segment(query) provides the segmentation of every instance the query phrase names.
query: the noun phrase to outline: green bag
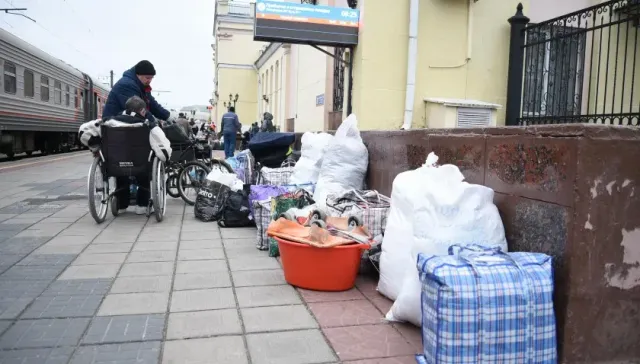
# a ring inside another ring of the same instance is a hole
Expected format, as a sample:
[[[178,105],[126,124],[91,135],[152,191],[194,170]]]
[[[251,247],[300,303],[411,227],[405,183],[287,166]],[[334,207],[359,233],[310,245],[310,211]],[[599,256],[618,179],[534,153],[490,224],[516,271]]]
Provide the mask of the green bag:
[[[315,203],[308,191],[304,189],[298,189],[298,190],[280,195],[271,199],[271,204],[272,220],[277,220],[278,216],[292,208],[296,208],[300,209]],[[269,237],[269,257],[277,257],[280,255],[277,241],[271,237]]]
[[[268,238],[269,242],[269,257],[277,257],[280,255],[278,243],[273,237],[270,237]]]

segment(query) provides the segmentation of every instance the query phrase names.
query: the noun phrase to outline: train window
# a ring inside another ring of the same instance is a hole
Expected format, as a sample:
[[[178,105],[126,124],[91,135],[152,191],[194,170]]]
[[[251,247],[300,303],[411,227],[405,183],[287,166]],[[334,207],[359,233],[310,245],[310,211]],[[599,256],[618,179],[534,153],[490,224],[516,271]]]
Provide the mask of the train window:
[[[33,98],[35,93],[34,88],[34,75],[33,71],[27,70],[25,68],[23,76],[24,82],[24,96],[27,97]]]
[[[74,104],[76,109],[78,109],[80,108],[78,94],[78,90],[76,89],[74,89]]]
[[[17,90],[16,69],[15,64],[5,61],[4,64],[4,92],[11,94],[15,94]]]
[[[49,84],[49,78],[43,75],[42,74],[40,84],[41,82],[41,89],[40,91],[41,101],[48,102],[49,102],[49,91],[50,93]]]
[[[61,104],[62,100],[62,96],[61,83],[60,81],[54,80],[54,103],[57,104]]]
[[[70,105],[70,88],[67,84],[66,86],[65,93],[65,104],[68,108]]]

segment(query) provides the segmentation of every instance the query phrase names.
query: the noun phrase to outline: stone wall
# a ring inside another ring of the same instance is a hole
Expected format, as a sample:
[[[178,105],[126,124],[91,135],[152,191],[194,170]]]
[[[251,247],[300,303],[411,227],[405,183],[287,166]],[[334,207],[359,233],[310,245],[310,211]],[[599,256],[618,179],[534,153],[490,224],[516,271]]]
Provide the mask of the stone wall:
[[[563,363],[627,363],[640,361],[640,129],[587,125],[541,127],[363,132],[362,136],[368,148],[370,161],[367,181],[368,187],[390,195],[393,180],[398,173],[421,166],[429,152],[434,151],[440,158],[440,162],[457,164],[469,182],[486,185],[495,191],[495,202],[499,209],[505,226],[509,247],[513,251],[531,251],[547,253],[555,258],[556,296],[555,300],[561,357]]]

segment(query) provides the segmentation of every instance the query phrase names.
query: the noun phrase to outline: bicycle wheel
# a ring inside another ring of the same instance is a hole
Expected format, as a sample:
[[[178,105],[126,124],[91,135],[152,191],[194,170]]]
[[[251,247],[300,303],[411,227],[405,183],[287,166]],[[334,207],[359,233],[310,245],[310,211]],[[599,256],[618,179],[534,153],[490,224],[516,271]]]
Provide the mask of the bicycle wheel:
[[[181,198],[180,194],[178,190],[178,176],[174,174],[173,175],[169,175],[167,179],[166,186],[167,194],[173,198]]]
[[[165,167],[164,163],[155,157],[152,168],[151,193],[150,193],[153,200],[153,207],[155,216],[157,221],[161,222],[163,219],[166,207],[166,192],[165,171]]]
[[[108,178],[104,177],[102,171],[102,162],[100,157],[95,157],[90,169],[88,185],[89,205],[91,215],[98,224],[102,223],[106,218],[108,210],[109,198]]]
[[[212,158],[209,162],[211,170],[216,169],[217,169],[224,173],[236,173],[233,169],[226,161]]]
[[[178,190],[183,200],[190,205],[195,205],[195,200],[198,192],[205,182],[206,177],[211,170],[204,163],[197,161],[192,161],[185,163],[178,177]]]

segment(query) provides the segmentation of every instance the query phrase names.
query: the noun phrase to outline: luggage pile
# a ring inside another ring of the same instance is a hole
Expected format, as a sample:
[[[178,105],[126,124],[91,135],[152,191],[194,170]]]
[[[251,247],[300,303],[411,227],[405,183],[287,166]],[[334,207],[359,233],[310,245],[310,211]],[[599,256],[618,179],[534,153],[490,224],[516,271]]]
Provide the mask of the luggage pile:
[[[368,164],[368,151],[360,136],[355,116],[351,115],[341,125],[333,136],[326,133],[303,133],[300,153],[292,153],[293,133],[269,133],[253,136],[246,150],[227,161],[237,173],[230,175],[211,174],[199,207],[196,201],[196,216],[204,221],[217,221],[221,227],[256,225],[256,248],[273,257],[280,256],[286,281],[293,286],[322,291],[341,291],[353,288],[358,272],[379,276],[378,292],[395,302],[385,317],[389,321],[408,322],[421,328],[424,351],[416,359],[420,363],[555,363],[557,359],[556,328],[553,301],[553,281],[552,258],[544,254],[508,251],[504,228],[498,209],[493,203],[494,191],[488,187],[467,183],[456,165],[439,165],[437,156],[431,152],[423,166],[397,175],[393,182],[391,197],[364,188],[364,182]]]

